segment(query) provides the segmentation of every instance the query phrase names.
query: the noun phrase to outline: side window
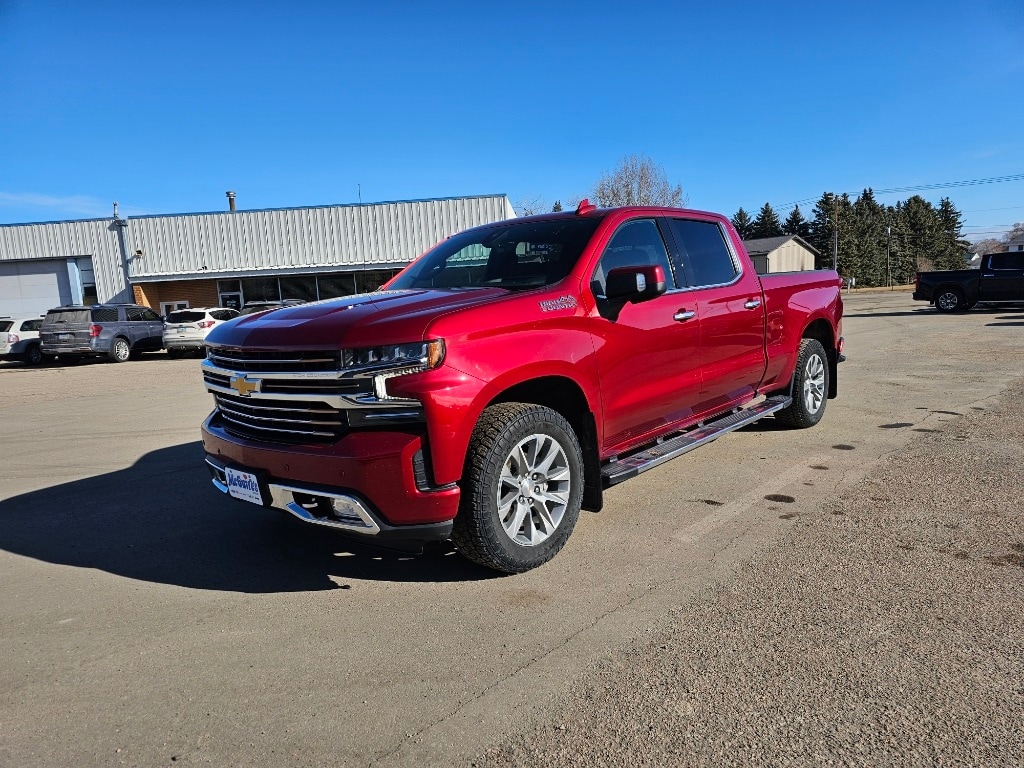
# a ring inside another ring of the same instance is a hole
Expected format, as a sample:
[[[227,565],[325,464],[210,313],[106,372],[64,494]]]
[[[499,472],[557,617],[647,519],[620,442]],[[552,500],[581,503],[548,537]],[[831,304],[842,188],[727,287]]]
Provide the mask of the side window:
[[[40,318],[35,320],[29,320],[22,323],[21,331],[25,332],[30,332],[37,331],[40,329],[42,321]]]
[[[655,221],[651,219],[641,219],[628,222],[617,230],[605,250],[592,278],[591,287],[596,295],[604,296],[606,275],[614,268],[634,266],[660,265],[664,271],[667,283],[673,285],[673,274],[665,245]]]
[[[994,270],[1017,270],[1024,269],[1024,255],[1018,253],[1008,252],[1006,253],[993,254],[990,258],[990,267]]]
[[[152,322],[155,321],[162,321],[162,318],[156,313],[152,310],[148,308],[141,309],[142,319]]]
[[[126,308],[126,319],[129,321],[142,321],[146,319],[144,315],[142,310],[138,308]]]
[[[719,226],[713,222],[678,219],[671,219],[671,227],[685,267],[692,275],[692,285],[697,286],[712,286],[731,282],[737,274],[737,269]]]
[[[97,323],[104,322],[118,322],[118,313],[117,308],[109,307],[104,308],[94,309],[92,312],[92,320]]]

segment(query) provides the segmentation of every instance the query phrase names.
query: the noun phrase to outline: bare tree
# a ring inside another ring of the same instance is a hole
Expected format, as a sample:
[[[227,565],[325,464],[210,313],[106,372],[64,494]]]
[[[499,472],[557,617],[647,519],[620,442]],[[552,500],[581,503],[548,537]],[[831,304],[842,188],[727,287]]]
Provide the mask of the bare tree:
[[[518,199],[513,205],[514,210],[516,211],[518,216],[529,216],[549,211],[550,209],[543,196],[538,194],[529,197],[525,196]]]
[[[1001,239],[988,237],[972,243],[971,250],[976,253],[984,254],[1001,251],[1003,247],[1003,242]]]
[[[641,154],[632,154],[623,157],[618,166],[612,171],[603,175],[595,185],[590,195],[594,203],[602,207],[638,205],[649,205],[675,207],[685,206],[687,200],[680,185],[671,186],[664,169],[650,158]]]

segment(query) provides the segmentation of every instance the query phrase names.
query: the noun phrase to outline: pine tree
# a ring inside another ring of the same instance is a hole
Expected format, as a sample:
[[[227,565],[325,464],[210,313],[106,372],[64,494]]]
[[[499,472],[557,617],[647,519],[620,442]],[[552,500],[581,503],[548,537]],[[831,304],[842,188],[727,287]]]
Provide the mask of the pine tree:
[[[730,220],[742,240],[750,239],[750,234],[752,227],[752,220],[742,206]]]
[[[813,217],[809,223],[808,241],[819,253],[815,266],[819,269],[832,268],[833,258],[833,237],[834,227],[831,221],[831,217],[836,205],[836,195],[825,191],[816,203],[812,211]]]
[[[871,286],[887,285],[889,268],[886,261],[886,252],[887,238],[886,234],[887,218],[886,209],[876,201],[872,190],[868,188],[863,191],[853,204],[853,211],[851,253],[857,267],[856,277],[858,285]]]
[[[561,204],[560,200],[556,200],[553,205],[552,212],[559,212],[563,210],[562,204]]]
[[[782,225],[777,214],[769,203],[765,203],[760,210],[752,223],[750,239],[776,237],[784,234]]]
[[[943,197],[937,212],[938,241],[935,262],[936,269],[964,269],[967,265],[966,255],[970,245],[962,236],[962,215],[956,208],[948,197]]]
[[[933,268],[936,257],[941,250],[941,241],[938,216],[931,203],[918,195],[914,195],[902,204],[907,228],[901,233],[903,239],[901,246],[906,249],[915,266],[915,270],[927,271]]]
[[[795,205],[783,225],[783,233],[789,235],[795,235],[807,239],[810,233],[810,222],[807,221],[800,210],[799,205]]]

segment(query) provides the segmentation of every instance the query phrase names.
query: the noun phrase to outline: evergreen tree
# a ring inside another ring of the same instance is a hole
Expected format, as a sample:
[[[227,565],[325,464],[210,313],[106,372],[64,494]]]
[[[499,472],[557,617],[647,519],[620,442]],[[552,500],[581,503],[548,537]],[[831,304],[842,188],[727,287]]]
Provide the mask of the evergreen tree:
[[[927,271],[933,268],[937,254],[941,251],[941,242],[938,217],[931,203],[918,195],[914,195],[903,203],[903,209],[907,228],[901,233],[902,239],[901,246],[907,250],[915,265],[915,270]]]
[[[731,219],[731,223],[737,231],[741,239],[745,240],[751,238],[752,220],[742,206]]]
[[[935,258],[935,265],[937,269],[964,269],[967,265],[967,255],[970,245],[962,236],[962,215],[947,196],[940,200],[940,205],[936,213],[937,219],[938,238],[937,251]]]
[[[769,203],[765,203],[755,218],[751,228],[750,239],[776,237],[784,234],[781,222],[777,214]]]
[[[807,239],[819,254],[815,266],[819,269],[831,269],[833,260],[833,236],[834,228],[830,218],[835,207],[836,201],[835,195],[825,191],[816,203],[812,211],[813,218],[809,222],[809,231]]]
[[[913,283],[916,266],[913,251],[907,246],[909,225],[904,203],[898,202],[890,211],[891,231],[889,237],[889,251],[892,280],[893,285],[905,285]]]
[[[799,205],[795,205],[783,225],[783,233],[789,235],[795,235],[807,239],[810,233],[810,222],[807,221],[800,210]]]
[[[867,286],[881,286],[887,284],[889,268],[886,259],[887,236],[886,229],[888,225],[886,208],[879,204],[875,198],[872,190],[868,188],[863,191],[853,204],[852,237],[850,252],[853,263],[855,263],[857,284]]]
[[[560,200],[556,200],[553,205],[552,210],[554,212],[559,212],[563,210],[562,204],[561,204]]]

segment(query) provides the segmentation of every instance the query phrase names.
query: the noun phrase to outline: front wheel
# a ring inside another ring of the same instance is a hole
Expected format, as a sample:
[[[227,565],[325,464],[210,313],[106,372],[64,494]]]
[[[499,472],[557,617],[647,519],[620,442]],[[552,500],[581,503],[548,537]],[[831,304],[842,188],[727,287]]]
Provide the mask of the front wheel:
[[[108,358],[111,362],[120,363],[127,361],[131,355],[131,350],[127,341],[121,337],[113,340],[108,354]]]
[[[581,448],[572,427],[559,413],[539,405],[519,403],[503,403],[486,408],[477,424],[471,439],[464,475],[462,501],[451,537],[462,554],[476,563],[509,574],[527,571],[548,561],[564,546],[579,516],[583,487],[583,464]]]
[[[795,428],[808,428],[818,423],[822,418],[827,402],[829,367],[824,347],[817,339],[804,338],[800,344],[792,391],[793,402],[790,406],[778,412],[775,417],[782,423]]]

